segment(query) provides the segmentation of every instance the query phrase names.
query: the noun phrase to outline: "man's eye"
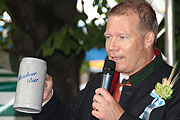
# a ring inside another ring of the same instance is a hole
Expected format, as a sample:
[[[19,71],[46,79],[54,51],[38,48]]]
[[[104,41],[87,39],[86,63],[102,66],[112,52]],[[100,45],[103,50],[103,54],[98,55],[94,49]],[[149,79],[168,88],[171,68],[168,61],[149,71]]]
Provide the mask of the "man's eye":
[[[109,35],[108,35],[104,37],[107,39],[111,39],[113,37]]]
[[[127,37],[125,36],[119,36],[119,39],[127,39]]]

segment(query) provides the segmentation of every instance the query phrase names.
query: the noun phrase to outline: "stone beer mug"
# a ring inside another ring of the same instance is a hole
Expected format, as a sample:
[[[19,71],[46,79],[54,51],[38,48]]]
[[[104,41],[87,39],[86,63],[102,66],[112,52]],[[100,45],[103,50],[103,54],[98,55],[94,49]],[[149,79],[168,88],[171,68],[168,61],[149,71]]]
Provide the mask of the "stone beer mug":
[[[28,113],[38,113],[41,111],[42,107],[43,96],[44,88],[44,83],[46,78],[47,66],[45,61],[37,58],[30,57],[27,57],[23,58],[20,64],[18,76],[18,78],[16,92],[14,106],[13,106],[16,111],[18,111]]]

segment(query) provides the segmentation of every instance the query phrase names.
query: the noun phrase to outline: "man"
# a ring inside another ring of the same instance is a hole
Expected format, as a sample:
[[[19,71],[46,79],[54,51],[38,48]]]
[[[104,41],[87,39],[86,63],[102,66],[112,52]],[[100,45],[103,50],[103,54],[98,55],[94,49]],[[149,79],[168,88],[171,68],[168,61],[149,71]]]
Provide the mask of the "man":
[[[180,96],[179,92],[180,86],[179,80],[173,87],[174,91],[171,99],[164,100],[160,98],[155,98],[150,95],[154,88],[157,82],[162,83],[162,77],[169,77],[172,68],[163,61],[159,50],[155,50],[154,46],[157,32],[157,22],[155,13],[150,5],[143,0],[127,0],[120,3],[111,9],[108,15],[108,20],[105,33],[104,33],[106,40],[106,49],[109,59],[116,62],[115,75],[111,85],[111,93],[100,87],[102,82],[102,73],[99,73],[93,76],[87,84],[85,89],[81,91],[78,96],[67,102],[63,102],[58,99],[54,92],[52,96],[52,78],[47,75],[46,88],[44,94],[44,102],[48,102],[43,107],[41,114],[32,115],[34,120],[93,120],[97,119],[104,120],[138,120],[142,119],[159,120],[180,120]],[[125,85],[120,84],[123,78],[130,78]],[[158,100],[158,105],[154,105]],[[163,102],[165,104],[159,104]],[[155,100],[155,102],[151,101]]]

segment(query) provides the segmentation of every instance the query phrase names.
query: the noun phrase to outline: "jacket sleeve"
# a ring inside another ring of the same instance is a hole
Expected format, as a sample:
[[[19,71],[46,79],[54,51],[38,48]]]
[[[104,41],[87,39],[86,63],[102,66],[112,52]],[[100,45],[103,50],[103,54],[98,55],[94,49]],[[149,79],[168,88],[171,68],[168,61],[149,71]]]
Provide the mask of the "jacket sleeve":
[[[76,97],[75,97],[69,101],[62,102],[57,96],[55,92],[52,97],[43,107],[41,112],[37,114],[31,114],[31,115],[33,119],[34,120],[76,120],[78,118],[78,114],[77,112],[79,108],[80,105],[79,105],[81,101],[81,97],[84,91],[81,91],[79,95]]]
[[[63,111],[64,107],[61,102],[58,98],[55,93],[54,93],[51,99],[42,107],[42,111],[40,113],[36,114],[31,114],[33,119],[34,120],[58,120],[61,115],[62,120],[65,120],[65,113],[64,109]]]
[[[91,104],[92,98],[94,95],[94,90],[98,87],[99,83],[97,84],[99,77],[103,75],[99,74],[97,75],[96,75],[89,80],[85,88],[86,89],[81,90],[78,96],[74,97],[68,101],[61,101],[58,97],[54,91],[54,93],[51,99],[43,106],[42,111],[38,114],[31,114],[33,120],[79,120],[79,117],[81,117],[82,113],[81,113],[85,105],[86,109],[85,112],[88,108],[88,110],[87,114],[91,114],[89,112],[91,109]],[[82,116],[86,117],[85,115]]]

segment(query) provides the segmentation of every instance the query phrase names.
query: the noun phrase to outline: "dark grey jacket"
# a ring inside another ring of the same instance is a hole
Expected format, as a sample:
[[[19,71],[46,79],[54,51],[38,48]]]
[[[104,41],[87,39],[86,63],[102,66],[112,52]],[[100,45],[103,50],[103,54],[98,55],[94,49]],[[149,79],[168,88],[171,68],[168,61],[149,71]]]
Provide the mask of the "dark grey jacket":
[[[172,68],[163,61],[161,55],[159,54],[154,60],[140,71],[130,77],[130,80],[132,84],[132,86],[125,86],[124,85],[119,104],[124,108],[125,112],[119,119],[122,120],[140,120],[139,117],[143,112],[147,105],[152,104],[151,103],[153,99],[150,95],[151,92],[154,88],[157,82],[162,82],[162,78],[164,77],[168,77],[170,73]],[[94,94],[95,89],[101,86],[102,78],[102,73],[98,73],[93,76],[89,81],[86,86],[84,90],[82,90],[78,96],[67,102],[63,102],[58,99],[55,93],[52,98],[43,108],[41,113],[39,114],[33,114],[32,116],[34,120],[96,120],[96,118],[91,115],[92,107],[92,101]],[[171,99],[164,101],[166,102],[164,106],[157,108],[152,111],[150,116],[150,120],[180,120],[180,79],[175,85],[173,88],[174,90],[173,94]]]

